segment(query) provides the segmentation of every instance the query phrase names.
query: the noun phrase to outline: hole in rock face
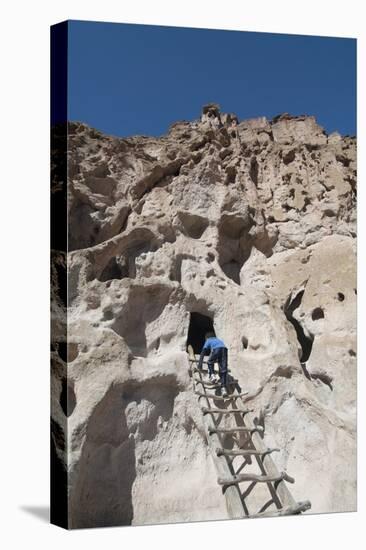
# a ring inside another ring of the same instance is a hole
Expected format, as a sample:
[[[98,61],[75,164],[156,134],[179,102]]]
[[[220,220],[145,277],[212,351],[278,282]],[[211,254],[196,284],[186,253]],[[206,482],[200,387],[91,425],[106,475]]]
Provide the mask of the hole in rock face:
[[[348,352],[351,357],[356,357],[356,353],[353,349],[349,349]]]
[[[291,163],[295,160],[296,153],[295,150],[289,150],[283,157],[283,161],[285,165],[287,165]]]
[[[150,252],[154,252],[160,247],[152,232],[144,228],[139,228],[130,233],[128,243],[125,244],[124,248],[118,255],[111,257],[98,278],[102,282],[106,282],[113,279],[136,278],[136,260],[141,256]]]
[[[290,295],[285,304],[284,308],[284,312],[288,321],[292,324],[295,329],[298,340],[301,346],[302,352],[300,359],[300,363],[305,363],[309,358],[311,353],[313,342],[313,338],[306,335],[303,328],[297,319],[294,318],[293,314],[296,309],[300,306],[304,292],[304,290],[300,290],[292,300]]]
[[[231,183],[235,183],[237,172],[235,167],[233,166],[228,166],[226,169],[226,175],[227,173],[226,179],[226,183],[230,184]]]
[[[192,346],[195,354],[200,354],[202,348],[205,341],[205,335],[207,332],[211,332],[215,333],[213,324],[213,320],[209,317],[200,313],[196,312],[190,312],[190,320],[188,332],[187,342],[187,346],[190,345]]]
[[[235,259],[232,260],[221,265],[221,267],[226,276],[233,280],[236,284],[240,285],[240,274],[241,266]]]
[[[183,227],[184,232],[190,237],[194,239],[199,239],[207,228],[209,223],[208,220],[200,216],[186,212],[180,211],[182,212],[178,212],[178,216],[181,223]]]
[[[255,157],[251,158],[249,174],[251,179],[256,186],[258,182],[258,176],[259,168],[258,163]]]
[[[218,251],[219,255],[218,260],[221,268],[227,277],[233,280],[236,284],[240,284],[240,272],[243,265],[250,255],[252,244],[252,240],[248,233],[252,223],[249,217],[224,214],[219,225],[219,230]]]
[[[108,309],[103,312],[103,320],[112,320],[114,316],[113,311],[114,310]]]
[[[241,342],[242,340],[243,349],[247,349],[248,347],[248,339],[244,336],[242,336]]]
[[[69,363],[75,360],[79,354],[78,345],[79,344],[75,343],[58,342],[57,346],[57,350],[59,355],[62,360]]]
[[[117,257],[112,257],[104,269],[99,278],[100,281],[103,282],[109,281],[115,279],[120,279],[128,277],[128,267],[124,261],[119,258],[117,262]]]
[[[320,307],[316,307],[312,312],[312,320],[318,320],[324,318],[324,312],[322,308]]]
[[[177,281],[177,282],[181,283],[182,275],[181,271],[182,263],[182,256],[178,255],[172,264],[169,276],[169,279],[173,281]]]
[[[59,342],[58,345],[58,353],[61,359],[66,362],[67,360],[67,343],[65,342]]]
[[[339,292],[338,292],[337,296],[338,300],[342,302],[343,300],[344,302],[345,296],[343,293]]]
[[[75,408],[76,404],[76,398],[74,390],[74,383],[71,381],[67,381],[67,379],[63,377],[62,382],[62,387],[60,397],[60,404],[63,411],[68,418],[72,413]]]

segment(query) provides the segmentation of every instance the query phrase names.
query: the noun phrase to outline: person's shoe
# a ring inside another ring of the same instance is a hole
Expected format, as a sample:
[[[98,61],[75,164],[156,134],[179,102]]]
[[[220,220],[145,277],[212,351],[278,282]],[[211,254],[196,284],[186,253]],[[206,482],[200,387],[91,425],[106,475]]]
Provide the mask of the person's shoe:
[[[221,394],[222,397],[228,397],[228,393],[226,387],[222,387]]]
[[[214,374],[210,374],[209,376],[209,380],[211,383],[215,383],[216,381],[215,376]]]

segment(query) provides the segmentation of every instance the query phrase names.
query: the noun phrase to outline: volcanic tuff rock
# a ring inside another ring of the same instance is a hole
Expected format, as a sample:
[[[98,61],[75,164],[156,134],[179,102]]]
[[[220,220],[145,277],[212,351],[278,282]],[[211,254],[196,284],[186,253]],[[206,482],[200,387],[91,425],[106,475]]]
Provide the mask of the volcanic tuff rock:
[[[203,330],[199,323],[208,317],[229,348],[229,366],[244,390],[249,390],[248,402],[265,425],[265,443],[283,449],[273,460],[297,480],[291,489],[296,500],[311,499],[313,512],[348,511],[356,508],[356,271],[355,252],[356,222],[356,138],[325,133],[312,117],[283,114],[270,121],[263,117],[239,122],[234,114],[221,114],[217,105],[205,105],[201,118],[194,122],[176,122],[162,138],[139,136],[124,139],[107,136],[81,123],[68,124],[68,210],[69,214],[68,291],[68,350],[62,338],[62,316],[66,303],[55,292],[65,259],[55,253],[53,316],[55,320],[52,385],[54,440],[58,457],[69,469],[70,526],[79,527],[226,518],[228,514],[204,436],[201,414],[191,391],[186,350],[188,332]]]

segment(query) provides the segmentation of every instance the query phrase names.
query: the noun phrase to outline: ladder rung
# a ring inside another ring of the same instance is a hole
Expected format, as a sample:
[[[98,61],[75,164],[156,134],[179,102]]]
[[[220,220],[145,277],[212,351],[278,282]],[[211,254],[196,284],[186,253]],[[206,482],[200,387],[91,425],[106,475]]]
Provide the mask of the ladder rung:
[[[217,448],[216,451],[217,456],[245,456],[256,455],[263,456],[269,454],[273,452],[278,452],[281,450],[278,448],[269,448],[264,451],[260,451],[256,449],[237,449],[229,450],[221,448]]]
[[[282,472],[278,475],[267,475],[245,474],[234,475],[226,478],[220,477],[218,479],[218,483],[225,486],[232,485],[237,483],[249,481],[262,482],[268,483],[269,482],[286,481],[290,483],[294,483],[295,482],[294,478],[290,477],[287,473]]]
[[[311,504],[309,500],[305,501],[298,502],[293,505],[286,507],[278,509],[274,511],[263,512],[252,515],[251,518],[264,517],[274,517],[292,515],[307,511],[311,508]]]
[[[213,413],[216,414],[246,414],[255,410],[253,409],[246,409],[248,410],[240,409],[229,409],[229,410],[217,408],[202,407],[201,410],[204,415]]]
[[[205,368],[200,369],[197,367],[192,367],[193,372],[203,373],[207,373],[209,372],[208,369],[203,369]],[[229,373],[231,372],[229,368],[227,371]],[[215,373],[219,375],[219,371],[215,371],[217,372]]]
[[[194,378],[194,380],[195,382],[200,384],[204,387],[210,389],[212,389],[221,388],[221,384],[211,384],[213,383],[204,382],[196,378]],[[232,380],[227,382],[227,385],[236,385],[238,382],[238,380],[234,379]]]
[[[208,429],[209,433],[209,435],[217,433],[226,433],[245,432],[253,433],[256,432],[263,432],[264,428],[261,426],[256,426],[255,428],[251,428],[244,426],[239,426],[241,427],[229,428],[210,428]]]
[[[240,393],[234,394],[229,394],[227,397],[217,396],[214,394],[206,394],[206,393],[195,390],[194,393],[200,397],[210,398],[212,399],[219,400],[223,400],[234,399],[246,396],[249,392]]]

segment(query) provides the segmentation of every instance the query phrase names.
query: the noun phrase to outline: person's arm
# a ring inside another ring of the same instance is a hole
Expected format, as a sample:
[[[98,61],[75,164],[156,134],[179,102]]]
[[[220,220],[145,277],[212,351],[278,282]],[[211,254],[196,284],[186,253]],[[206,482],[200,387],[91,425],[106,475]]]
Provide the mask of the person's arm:
[[[206,341],[202,349],[199,360],[198,367],[200,369],[202,369],[203,360],[205,355],[209,349]]]

